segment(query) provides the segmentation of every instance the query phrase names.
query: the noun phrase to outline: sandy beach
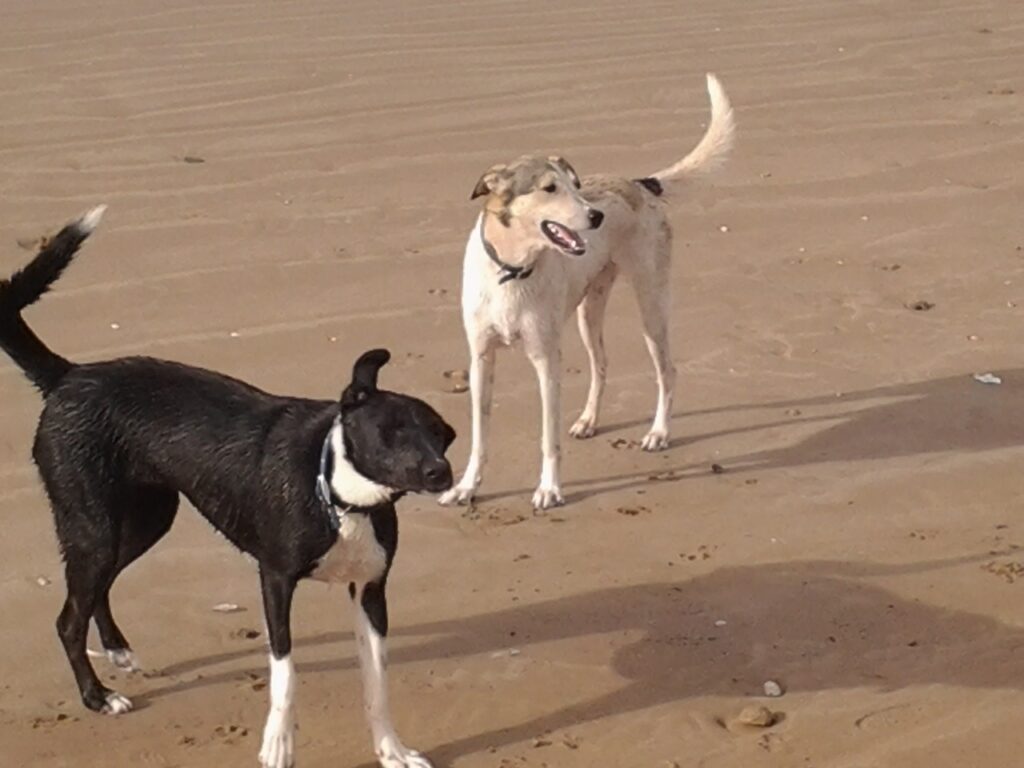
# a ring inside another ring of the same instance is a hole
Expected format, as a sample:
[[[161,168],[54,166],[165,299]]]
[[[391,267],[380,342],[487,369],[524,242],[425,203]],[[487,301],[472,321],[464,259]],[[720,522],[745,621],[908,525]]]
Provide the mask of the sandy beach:
[[[96,203],[110,205],[105,221],[56,290],[26,314],[38,334],[74,361],[142,353],[214,368],[278,393],[336,397],[358,353],[378,345],[394,352],[381,385],[427,398],[461,433],[450,454],[460,471],[469,447],[469,402],[441,374],[467,365],[458,302],[463,244],[477,211],[468,194],[486,167],[531,150],[563,154],[581,171],[643,176],[683,156],[700,136],[708,116],[704,72],[719,75],[737,110],[738,146],[720,174],[687,189],[674,204],[673,349],[679,372],[671,449],[656,455],[637,450],[656,400],[653,375],[629,288],[616,288],[605,328],[611,368],[602,432],[587,442],[563,440],[566,507],[535,517],[529,506],[538,468],[540,414],[534,374],[519,351],[499,355],[491,460],[475,510],[442,508],[429,496],[401,502],[402,544],[390,582],[392,706],[400,734],[443,768],[972,768],[1020,765],[1024,748],[1024,188],[1024,4],[1010,0],[591,2],[193,2],[55,0],[7,4],[0,32],[0,275],[22,266],[35,240]],[[64,594],[50,512],[29,454],[40,399],[6,357],[0,359],[0,764],[14,768],[254,766],[267,704],[265,642],[256,571],[185,505],[172,533],[116,583],[114,611],[148,672],[127,677],[96,666],[139,710],[123,718],[98,717],[83,708],[53,626]],[[311,583],[300,588],[294,612],[301,767],[371,768],[347,593]],[[563,421],[566,430],[586,398],[586,358],[572,323],[566,327]],[[780,722],[767,729],[735,722],[749,704],[769,706]],[[764,698],[766,680],[779,681],[783,697]],[[211,611],[221,601],[241,605],[238,614]]]

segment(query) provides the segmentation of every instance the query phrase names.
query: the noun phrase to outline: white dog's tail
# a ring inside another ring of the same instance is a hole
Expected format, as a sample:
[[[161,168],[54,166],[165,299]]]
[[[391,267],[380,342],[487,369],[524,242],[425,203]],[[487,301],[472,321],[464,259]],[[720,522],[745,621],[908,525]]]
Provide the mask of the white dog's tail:
[[[678,181],[694,175],[711,172],[720,166],[733,146],[735,134],[735,124],[732,106],[719,80],[713,74],[707,73],[707,86],[711,104],[711,116],[710,123],[703,137],[693,150],[682,159],[670,166],[653,174],[652,178],[663,184]]]

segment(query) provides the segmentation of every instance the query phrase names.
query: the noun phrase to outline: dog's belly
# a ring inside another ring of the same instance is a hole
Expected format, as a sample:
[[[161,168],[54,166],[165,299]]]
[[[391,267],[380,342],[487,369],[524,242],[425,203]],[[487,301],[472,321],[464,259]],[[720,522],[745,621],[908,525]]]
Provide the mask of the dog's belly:
[[[310,577],[315,580],[333,583],[367,583],[376,581],[383,575],[386,568],[386,552],[376,538],[371,520],[366,514],[348,514],[342,520],[338,538],[333,546],[320,560]]]

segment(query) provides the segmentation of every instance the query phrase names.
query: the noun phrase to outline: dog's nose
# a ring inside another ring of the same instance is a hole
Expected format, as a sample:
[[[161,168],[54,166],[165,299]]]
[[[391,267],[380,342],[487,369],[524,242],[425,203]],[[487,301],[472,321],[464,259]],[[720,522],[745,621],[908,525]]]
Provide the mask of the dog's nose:
[[[596,209],[590,209],[588,215],[591,229],[595,229],[599,228],[604,219],[604,213]]]
[[[450,465],[445,461],[439,461],[428,466],[424,472],[424,479],[433,491],[439,489],[444,490],[451,486],[453,480]]]

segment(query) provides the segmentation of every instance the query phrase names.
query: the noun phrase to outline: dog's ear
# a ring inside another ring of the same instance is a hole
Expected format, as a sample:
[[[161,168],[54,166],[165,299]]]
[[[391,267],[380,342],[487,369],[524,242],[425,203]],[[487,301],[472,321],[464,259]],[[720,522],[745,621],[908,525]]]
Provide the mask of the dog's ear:
[[[549,161],[561,169],[568,175],[574,186],[578,189],[581,187],[581,181],[576,171],[570,163],[564,158],[560,156],[549,156]]]
[[[449,448],[456,439],[456,431],[448,424],[444,422],[444,429],[445,451]]]
[[[345,388],[341,398],[341,405],[343,409],[362,403],[373,393],[377,391],[377,381],[379,370],[389,361],[391,356],[389,351],[385,349],[375,349],[366,352],[360,356],[354,365],[351,383]]]
[[[487,195],[494,191],[502,173],[507,168],[507,164],[498,164],[493,166],[480,177],[471,195],[470,199],[472,200],[482,196]]]

